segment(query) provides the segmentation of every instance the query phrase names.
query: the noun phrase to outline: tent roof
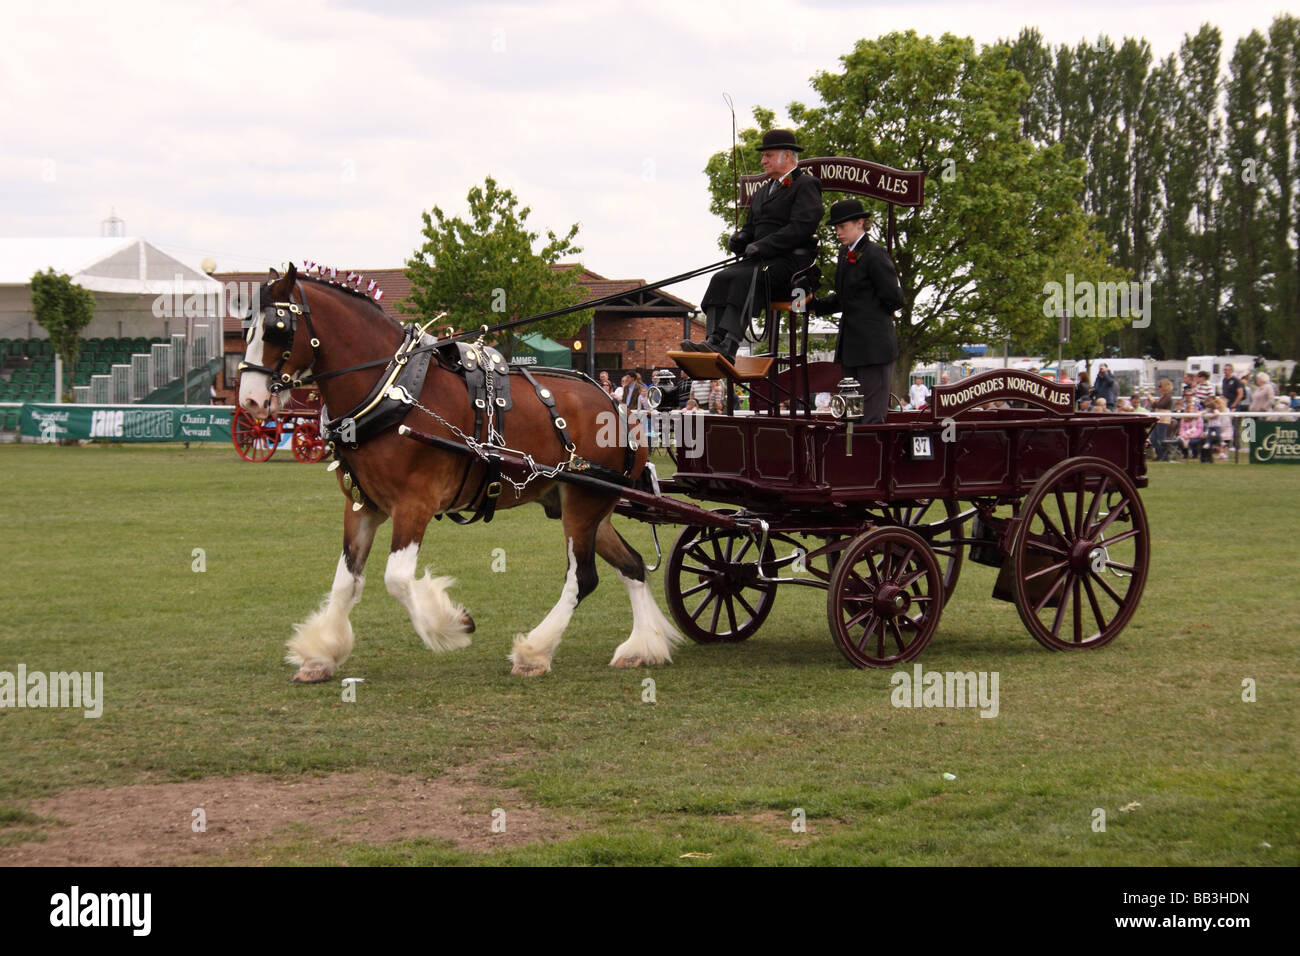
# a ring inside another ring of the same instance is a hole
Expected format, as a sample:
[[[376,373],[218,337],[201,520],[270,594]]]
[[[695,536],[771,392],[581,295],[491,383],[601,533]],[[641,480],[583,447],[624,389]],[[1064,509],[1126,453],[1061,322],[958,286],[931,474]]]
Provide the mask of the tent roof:
[[[36,272],[51,268],[60,273],[68,274],[76,284],[92,291],[125,294],[171,294],[214,293],[220,290],[220,283],[185,263],[163,252],[143,239],[128,237],[0,238],[0,285],[27,286]]]

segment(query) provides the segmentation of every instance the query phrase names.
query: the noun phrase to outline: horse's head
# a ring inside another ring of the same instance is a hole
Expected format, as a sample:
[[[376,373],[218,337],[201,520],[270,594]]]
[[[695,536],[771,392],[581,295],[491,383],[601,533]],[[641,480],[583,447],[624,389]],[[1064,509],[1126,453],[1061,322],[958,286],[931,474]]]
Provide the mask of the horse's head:
[[[283,277],[273,269],[258,298],[243,319],[247,342],[245,358],[239,367],[240,375],[238,398],[239,407],[256,419],[264,419],[283,408],[291,389],[306,375],[313,364],[319,343],[313,330],[306,292],[297,278],[295,266],[291,264]],[[300,322],[305,326],[301,333],[298,329]]]

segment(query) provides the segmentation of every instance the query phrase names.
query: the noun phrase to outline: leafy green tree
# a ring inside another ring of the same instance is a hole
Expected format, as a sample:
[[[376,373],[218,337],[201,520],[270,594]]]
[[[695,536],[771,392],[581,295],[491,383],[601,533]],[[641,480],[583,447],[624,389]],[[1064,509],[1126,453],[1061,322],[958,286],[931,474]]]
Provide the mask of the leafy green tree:
[[[412,284],[411,296],[401,305],[402,311],[428,321],[444,310],[449,316],[441,323],[467,330],[571,306],[581,301],[583,291],[576,281],[582,267],[559,271],[551,267],[582,252],[573,242],[579,229],[575,223],[562,238],[548,230],[546,243],[536,250],[539,235],[525,226],[532,209],[522,206],[510,189],[503,189],[489,176],[482,186],[474,186],[468,192],[469,220],[447,216],[438,206],[423,214],[425,242],[407,262],[405,273]],[[534,332],[562,337],[573,334],[592,317],[590,309],[522,327],[519,334]],[[511,341],[504,341],[501,348],[509,355]]]
[[[1300,61],[1297,57],[1297,45],[1300,41],[1300,22],[1288,15],[1276,17],[1270,27],[1266,62],[1269,115],[1265,140],[1270,193],[1266,214],[1270,225],[1268,247],[1273,287],[1269,298],[1270,314],[1266,327],[1267,348],[1261,341],[1261,348],[1269,354],[1290,357],[1300,352],[1300,276],[1297,269],[1297,242],[1300,238],[1297,220],[1297,130],[1294,111],[1300,104]]]
[[[919,357],[951,352],[964,343],[1039,342],[1049,339],[1055,354],[1057,320],[1044,315],[1045,284],[1054,281],[1119,281],[1129,278],[1106,262],[1105,251],[1080,204],[1083,164],[1069,161],[1060,145],[1041,148],[1022,136],[1022,107],[1029,87],[1019,72],[1010,68],[1005,44],[977,50],[973,40],[946,34],[937,40],[908,31],[857,42],[837,73],[819,72],[811,81],[821,105],[789,104],[788,112],[809,155],[846,155],[927,173],[925,204],[899,212],[895,257],[905,302],[897,321],[900,355],[895,367],[894,391],[903,395],[910,365]],[[713,209],[730,225],[732,197],[731,152],[716,153],[707,164]],[[1123,318],[1080,319],[1079,330],[1092,324],[1102,335],[1131,320]],[[822,245],[825,274],[831,274],[836,242],[827,228]],[[753,128],[742,133],[743,148],[752,149],[761,134]],[[771,110],[755,109],[757,123],[766,128],[774,119]],[[826,204],[840,197],[827,191]]]
[[[67,274],[58,274],[50,268],[43,272],[36,272],[31,278],[31,296],[34,321],[48,332],[52,347],[62,357],[65,394],[70,394],[81,345],[80,333],[93,319],[95,307],[94,296],[90,291],[73,283]]]
[[[1264,292],[1268,237],[1263,205],[1265,187],[1263,161],[1265,129],[1265,38],[1257,29],[1238,41],[1231,62],[1231,76],[1227,88],[1225,173],[1223,178],[1224,214],[1224,250],[1229,259],[1228,274],[1229,296],[1235,319],[1231,329],[1231,346],[1239,352],[1255,354],[1265,321]]]

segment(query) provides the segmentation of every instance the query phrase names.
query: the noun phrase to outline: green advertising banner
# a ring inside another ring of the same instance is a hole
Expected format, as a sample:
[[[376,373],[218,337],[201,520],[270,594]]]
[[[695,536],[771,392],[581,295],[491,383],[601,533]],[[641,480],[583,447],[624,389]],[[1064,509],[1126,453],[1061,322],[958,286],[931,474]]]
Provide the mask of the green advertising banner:
[[[1300,421],[1283,421],[1260,419],[1242,419],[1254,425],[1254,439],[1250,446],[1250,462],[1255,463],[1293,463],[1300,464]]]
[[[62,439],[97,439],[126,442],[231,442],[232,408],[216,406],[116,406],[73,404],[23,404],[20,429],[22,435],[50,442]]]

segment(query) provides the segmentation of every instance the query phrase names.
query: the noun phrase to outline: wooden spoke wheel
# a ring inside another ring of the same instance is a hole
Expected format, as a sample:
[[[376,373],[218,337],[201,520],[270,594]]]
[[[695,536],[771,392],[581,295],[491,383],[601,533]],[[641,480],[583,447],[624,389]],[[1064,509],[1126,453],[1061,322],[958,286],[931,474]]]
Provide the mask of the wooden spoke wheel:
[[[1144,587],[1149,563],[1149,531],[1143,505],[1129,477],[1113,464],[1098,458],[1073,458],[1055,465],[1039,479],[1022,505],[1019,526],[1012,548],[1016,606],[1031,635],[1045,647],[1056,650],[1102,647],[1114,639],[1134,615]]]
[[[959,503],[950,499],[920,499],[911,505],[891,504],[884,507],[882,524],[905,527],[917,532],[928,542],[939,563],[943,578],[945,604],[951,598],[961,571],[963,559],[963,545],[955,542],[962,537],[963,522],[944,529],[944,523],[960,515]]]
[[[828,616],[833,639],[840,650],[855,667],[885,668],[908,661],[920,654],[935,633],[944,602],[942,575],[937,559],[925,540],[914,531],[901,527],[879,527],[854,539],[843,552],[830,581],[828,597]]]
[[[236,409],[232,421],[232,441],[240,457],[249,462],[260,462],[268,460],[274,453],[279,443],[283,426],[278,418],[269,418],[263,421],[257,421],[241,409]]]
[[[752,636],[767,617],[774,601],[776,584],[759,581],[757,545],[751,536],[741,531],[688,525],[679,535],[671,549],[665,572],[665,592],[669,608],[677,624],[688,637],[700,644],[740,642]],[[774,576],[774,549],[769,541],[764,553],[765,572]]]
[[[321,436],[319,426],[313,421],[299,421],[293,428],[291,444],[294,457],[300,462],[307,463],[314,463],[320,460],[324,452],[324,442]]]

